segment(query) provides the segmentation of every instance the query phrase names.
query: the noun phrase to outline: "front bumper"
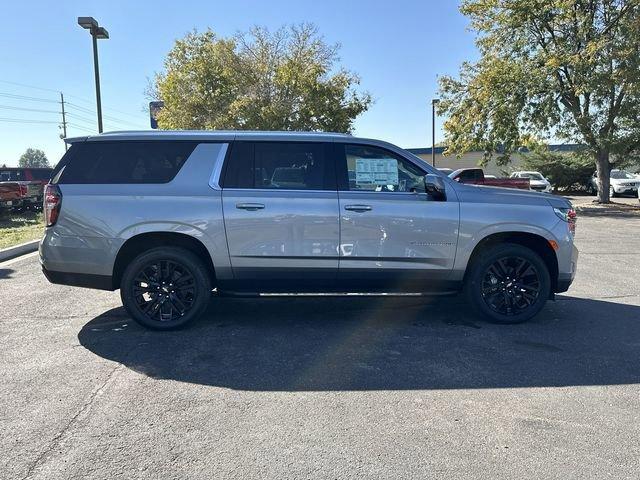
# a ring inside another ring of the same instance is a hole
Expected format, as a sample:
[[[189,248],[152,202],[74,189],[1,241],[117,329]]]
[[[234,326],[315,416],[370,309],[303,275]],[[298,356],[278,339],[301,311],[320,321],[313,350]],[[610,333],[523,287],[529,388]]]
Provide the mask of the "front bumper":
[[[622,185],[618,186],[614,185],[613,189],[616,194],[637,194],[638,190],[638,186],[632,186]]]

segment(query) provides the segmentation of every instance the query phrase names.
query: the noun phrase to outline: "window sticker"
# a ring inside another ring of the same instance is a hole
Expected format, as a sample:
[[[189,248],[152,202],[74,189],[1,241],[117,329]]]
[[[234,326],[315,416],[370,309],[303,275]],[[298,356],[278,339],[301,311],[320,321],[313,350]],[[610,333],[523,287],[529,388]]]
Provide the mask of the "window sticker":
[[[391,158],[379,158],[375,159],[363,158],[356,158],[356,185],[363,186],[371,185],[380,186],[399,185],[398,172],[398,160]]]

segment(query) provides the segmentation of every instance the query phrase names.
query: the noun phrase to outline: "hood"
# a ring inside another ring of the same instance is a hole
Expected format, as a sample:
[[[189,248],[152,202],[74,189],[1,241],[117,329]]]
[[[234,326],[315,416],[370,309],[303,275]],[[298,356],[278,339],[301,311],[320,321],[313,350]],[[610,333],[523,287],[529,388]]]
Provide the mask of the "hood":
[[[571,203],[565,198],[545,193],[516,189],[466,184],[461,184],[456,182],[452,182],[458,196],[461,202],[492,203],[519,205],[549,205],[554,207],[563,208],[571,206]]]
[[[533,185],[547,185],[550,183],[546,180],[530,179],[530,184]]]

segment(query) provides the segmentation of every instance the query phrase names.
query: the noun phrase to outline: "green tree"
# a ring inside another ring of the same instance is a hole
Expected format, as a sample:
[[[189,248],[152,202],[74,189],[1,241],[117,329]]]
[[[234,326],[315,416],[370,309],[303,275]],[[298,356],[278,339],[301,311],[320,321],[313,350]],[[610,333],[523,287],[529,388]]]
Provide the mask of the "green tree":
[[[49,162],[45,154],[42,150],[38,149],[31,148],[27,148],[27,150],[23,153],[19,159],[19,166],[22,167],[40,168],[41,167],[45,168],[49,168],[50,166]]]
[[[156,75],[150,93],[151,97],[164,101],[164,106],[158,117],[159,127],[166,129],[199,129],[298,130],[351,132],[355,118],[368,109],[371,102],[370,94],[356,91],[359,80],[358,76],[344,69],[334,70],[339,46],[328,46],[312,25],[305,24],[271,32],[257,26],[247,33],[228,38],[221,38],[211,30],[201,33],[194,32],[177,41],[165,60],[165,71]]]
[[[484,149],[487,158],[498,151],[498,163],[507,163],[512,152],[537,141],[555,138],[584,144],[597,169],[600,202],[609,202],[609,176],[612,160],[636,154],[640,145],[640,9],[638,0],[462,0],[461,12],[470,18],[472,28],[478,32],[477,43],[481,58],[476,62],[463,64],[458,78],[442,77],[440,85],[443,100],[440,104],[440,112],[446,115],[445,128],[450,152],[459,153],[475,148]]]

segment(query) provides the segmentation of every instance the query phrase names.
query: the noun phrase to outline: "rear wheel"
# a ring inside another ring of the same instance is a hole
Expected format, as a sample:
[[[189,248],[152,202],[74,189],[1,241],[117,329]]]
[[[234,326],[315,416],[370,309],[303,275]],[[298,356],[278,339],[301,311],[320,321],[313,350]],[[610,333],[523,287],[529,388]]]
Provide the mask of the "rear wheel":
[[[550,295],[551,285],[548,268],[538,254],[528,248],[515,244],[504,244],[489,248],[471,265],[465,288],[470,303],[489,320],[495,323],[510,324],[526,322],[540,312]]]
[[[163,330],[179,328],[202,315],[207,307],[211,294],[211,285],[209,273],[201,261],[192,253],[182,248],[172,247],[159,247],[140,254],[127,267],[123,275],[120,287],[122,301],[129,314],[140,324],[149,328]]]

